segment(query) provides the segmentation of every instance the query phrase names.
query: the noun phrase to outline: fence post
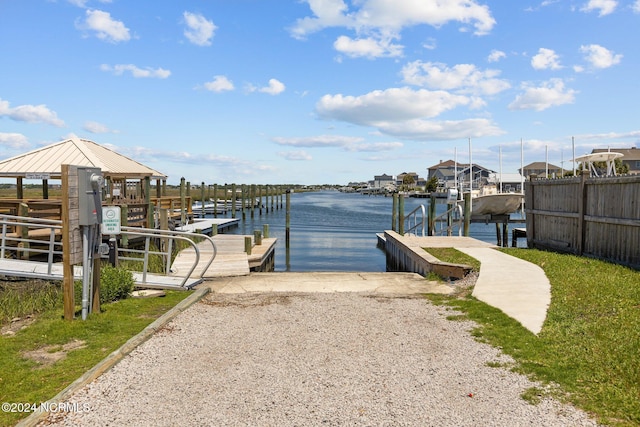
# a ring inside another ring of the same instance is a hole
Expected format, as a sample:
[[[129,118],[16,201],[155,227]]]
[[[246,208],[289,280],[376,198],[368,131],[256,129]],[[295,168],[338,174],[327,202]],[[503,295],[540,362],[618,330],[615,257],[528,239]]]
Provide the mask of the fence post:
[[[529,182],[525,192],[525,206],[526,228],[527,248],[534,248],[534,242],[536,237],[535,230],[535,213],[532,212],[535,210],[535,204],[534,189],[535,187],[534,182],[537,178],[537,174],[531,174],[529,177]]]
[[[586,184],[586,180],[589,176],[589,171],[583,170],[580,175],[580,179],[578,197],[578,211],[577,238],[577,255],[583,255],[584,249],[584,243],[586,231],[585,222],[585,215],[587,199]]]

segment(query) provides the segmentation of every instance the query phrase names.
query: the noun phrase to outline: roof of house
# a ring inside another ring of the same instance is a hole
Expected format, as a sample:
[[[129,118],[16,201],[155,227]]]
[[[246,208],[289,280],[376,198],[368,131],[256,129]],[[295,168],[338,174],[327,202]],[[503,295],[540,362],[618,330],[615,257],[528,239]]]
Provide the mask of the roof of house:
[[[100,168],[104,176],[120,178],[140,178],[149,177],[153,179],[166,179],[167,176],[155,170],[92,141],[75,137],[4,160],[0,162],[0,177],[25,177],[30,174],[37,175],[45,175],[51,178],[60,178],[62,164]]]
[[[640,160],[640,149],[635,147],[631,147],[633,148],[625,149],[612,148],[610,149],[593,149],[591,153],[596,153],[607,152],[609,151],[623,154],[622,160],[632,161],[635,160]]]
[[[549,169],[562,169],[558,166],[554,165],[550,163],[542,162],[533,162],[523,167],[524,170],[530,170],[534,169],[537,170],[546,169],[547,165]]]

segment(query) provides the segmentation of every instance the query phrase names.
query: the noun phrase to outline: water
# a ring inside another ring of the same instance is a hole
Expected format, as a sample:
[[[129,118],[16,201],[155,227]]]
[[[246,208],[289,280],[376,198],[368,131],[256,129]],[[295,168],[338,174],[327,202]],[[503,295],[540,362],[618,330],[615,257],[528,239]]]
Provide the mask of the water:
[[[386,271],[385,252],[377,247],[377,234],[392,228],[392,197],[366,196],[354,193],[342,193],[335,191],[322,191],[317,192],[291,194],[290,239],[290,248],[287,255],[285,240],[285,224],[286,216],[284,196],[282,208],[267,213],[264,209],[262,215],[255,209],[253,220],[247,210],[245,221],[240,221],[239,227],[229,232],[240,234],[252,235],[255,230],[262,230],[263,224],[269,224],[270,237],[278,238],[275,250],[275,271],[356,271],[379,272]],[[495,224],[479,224],[473,223],[470,230],[471,237],[496,244]],[[405,214],[421,204],[428,205],[428,199],[405,198]],[[438,213],[445,210],[444,205],[438,205]],[[241,219],[241,213],[237,212],[236,217]]]

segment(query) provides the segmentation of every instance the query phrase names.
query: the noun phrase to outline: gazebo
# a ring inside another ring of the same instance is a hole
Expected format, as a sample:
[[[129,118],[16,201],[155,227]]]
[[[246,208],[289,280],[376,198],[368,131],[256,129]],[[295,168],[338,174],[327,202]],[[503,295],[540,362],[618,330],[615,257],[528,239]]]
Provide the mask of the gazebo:
[[[75,137],[0,161],[0,178],[16,178],[16,202],[25,204],[23,180],[42,180],[42,199],[49,199],[49,179],[61,179],[62,164],[100,168],[104,179],[103,198],[106,204],[124,204],[149,206],[152,202],[150,192],[150,183],[152,179],[156,181],[156,203],[160,200],[166,191],[166,182],[167,176],[130,158],[118,153],[92,141]],[[148,218],[149,213],[145,212],[143,216]]]
[[[17,199],[23,198],[23,179],[35,179],[43,181],[43,198],[48,198],[47,184],[49,179],[61,179],[61,164],[67,164],[100,168],[106,183],[106,198],[127,197],[127,185],[121,184],[133,179],[143,181],[153,179],[157,180],[157,197],[161,196],[160,190],[162,181],[166,184],[167,176],[149,167],[94,142],[89,140],[74,137],[4,160],[0,162],[0,178],[16,178],[17,184]]]

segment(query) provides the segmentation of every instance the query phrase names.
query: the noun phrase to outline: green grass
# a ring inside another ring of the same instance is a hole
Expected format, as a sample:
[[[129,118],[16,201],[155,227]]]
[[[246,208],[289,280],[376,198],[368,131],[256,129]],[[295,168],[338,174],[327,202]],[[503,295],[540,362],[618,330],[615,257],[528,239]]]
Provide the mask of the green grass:
[[[480,262],[474,258],[464,253],[453,248],[433,248],[429,247],[423,249],[435,257],[442,261],[452,263],[459,264],[463,264],[470,265],[473,269],[473,271],[479,271],[480,267]]]
[[[24,402],[34,403],[43,402],[51,398],[148,325],[191,293],[183,291],[167,291],[164,298],[131,298],[103,305],[101,313],[90,314],[86,320],[64,321],[61,307],[47,311],[39,316],[33,324],[11,336],[0,336],[0,402]],[[86,347],[69,351],[65,358],[49,366],[44,366],[23,356],[23,352],[41,349],[46,346],[56,346],[48,352],[54,352],[74,340],[84,341]],[[29,415],[12,413],[0,412],[0,426],[13,425],[21,418]]]
[[[37,314],[52,309],[58,305],[62,298],[62,292],[60,283],[35,280],[16,280],[0,282],[0,325],[8,322],[15,318],[20,318],[29,315]]]
[[[624,267],[592,259],[528,249],[504,249],[505,252],[536,264],[543,268],[551,283],[552,299],[542,331],[537,337],[500,311],[469,296],[457,299],[440,296],[429,297],[435,302],[448,305],[462,311],[471,319],[480,324],[472,333],[478,339],[500,348],[506,353],[512,355],[518,364],[515,369],[547,384],[557,384],[563,397],[585,410],[597,416],[600,421],[611,425],[640,426],[640,272]],[[535,403],[540,390],[529,390],[523,397]]]

